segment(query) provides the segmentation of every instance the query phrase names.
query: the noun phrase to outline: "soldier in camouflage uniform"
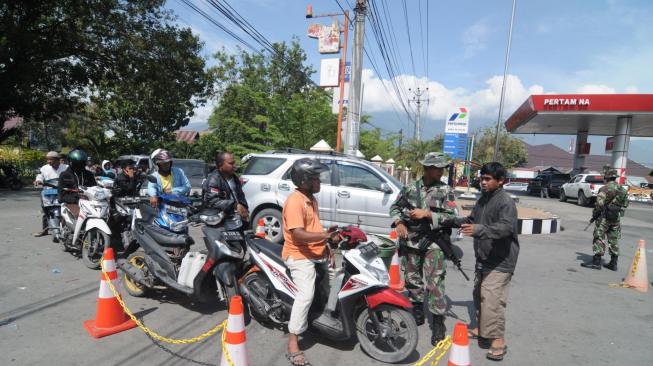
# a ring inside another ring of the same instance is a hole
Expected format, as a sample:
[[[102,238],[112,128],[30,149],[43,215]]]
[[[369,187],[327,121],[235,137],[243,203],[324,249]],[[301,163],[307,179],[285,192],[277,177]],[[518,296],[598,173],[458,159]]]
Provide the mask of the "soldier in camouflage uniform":
[[[450,163],[444,154],[432,152],[427,154],[421,163],[424,167],[424,176],[412,184],[404,187],[397,199],[390,208],[390,214],[394,221],[393,224],[402,243],[400,249],[405,261],[405,281],[409,296],[414,305],[413,309],[416,320],[419,325],[424,323],[423,303],[424,299],[424,286],[428,292],[427,306],[433,317],[431,341],[433,345],[444,339],[446,330],[444,323],[444,317],[446,309],[445,290],[445,277],[446,273],[445,256],[437,244],[433,242],[420,246],[420,241],[424,236],[417,232],[419,223],[427,222],[431,229],[437,229],[445,218],[452,218],[456,215],[447,203],[454,200],[453,190],[440,180],[445,169]],[[450,240],[451,229],[445,229],[440,236],[440,240]],[[416,209],[408,210],[401,204],[404,197]]]
[[[620,219],[629,202],[627,191],[616,180],[619,176],[616,170],[612,169],[608,169],[605,173],[604,178],[607,184],[600,188],[593,211],[592,220],[596,222],[594,231],[593,250],[594,256],[591,263],[582,263],[581,266],[600,270],[602,263],[601,259],[605,252],[606,245],[605,239],[607,236],[608,248],[611,255],[610,263],[602,265],[607,268],[617,272],[617,267],[619,252],[618,240],[620,239],[621,235]]]

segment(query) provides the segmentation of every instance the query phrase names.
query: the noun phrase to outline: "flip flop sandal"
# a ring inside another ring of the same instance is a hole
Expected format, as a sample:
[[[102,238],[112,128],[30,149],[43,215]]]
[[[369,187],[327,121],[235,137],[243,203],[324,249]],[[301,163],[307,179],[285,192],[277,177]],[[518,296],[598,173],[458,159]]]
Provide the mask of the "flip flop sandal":
[[[471,331],[473,330],[468,330],[467,333],[469,339],[479,339],[479,335],[477,334],[475,334]]]
[[[289,361],[291,365],[292,366],[311,366],[311,364],[307,359],[303,351],[296,351],[298,352],[294,352],[286,353],[286,357]],[[298,358],[303,361],[304,362],[299,361]]]
[[[507,353],[507,349],[508,349],[507,345],[502,346],[504,347],[490,347],[490,348],[486,355],[486,358],[495,361],[502,361],[504,357]],[[503,352],[499,354],[494,353],[497,352]]]

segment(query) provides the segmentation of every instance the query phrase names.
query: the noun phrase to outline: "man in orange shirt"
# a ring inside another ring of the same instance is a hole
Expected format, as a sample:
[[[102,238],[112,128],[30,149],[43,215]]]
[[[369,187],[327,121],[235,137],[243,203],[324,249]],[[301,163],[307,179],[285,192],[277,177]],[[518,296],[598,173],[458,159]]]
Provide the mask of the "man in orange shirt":
[[[328,271],[329,248],[326,244],[327,239],[337,240],[338,232],[325,232],[320,222],[317,199],[313,196],[320,191],[320,174],[329,171],[328,167],[316,160],[305,158],[295,161],[290,173],[291,179],[297,188],[286,200],[282,213],[284,244],[282,255],[291,273],[293,281],[298,289],[292,309],[288,325],[289,336],[288,340],[287,357],[292,365],[305,365],[309,364],[303,352],[299,350],[298,341],[298,335],[304,332],[308,326],[308,313],[314,297],[317,271],[321,271],[326,275]],[[320,284],[326,287],[327,294],[329,284],[327,279]]]

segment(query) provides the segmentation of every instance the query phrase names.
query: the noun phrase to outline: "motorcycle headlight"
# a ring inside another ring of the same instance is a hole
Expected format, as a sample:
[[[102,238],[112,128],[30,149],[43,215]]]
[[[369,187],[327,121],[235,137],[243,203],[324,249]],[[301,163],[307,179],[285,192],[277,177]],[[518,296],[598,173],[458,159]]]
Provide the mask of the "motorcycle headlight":
[[[170,223],[170,226],[173,231],[178,232],[185,230],[187,226],[188,222],[188,220],[184,220],[179,222]]]
[[[224,214],[225,213],[221,212],[216,215],[200,215],[199,217],[201,221],[208,225],[212,226],[217,225],[222,221],[224,217]]]
[[[107,199],[107,193],[104,191],[98,191],[96,193],[95,191],[93,198],[95,199],[93,200],[99,201]]]

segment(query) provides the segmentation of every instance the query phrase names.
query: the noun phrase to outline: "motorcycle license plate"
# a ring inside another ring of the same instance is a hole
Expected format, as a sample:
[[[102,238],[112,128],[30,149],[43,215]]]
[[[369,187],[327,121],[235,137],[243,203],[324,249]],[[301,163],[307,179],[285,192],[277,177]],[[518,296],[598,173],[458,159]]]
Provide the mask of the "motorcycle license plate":
[[[43,189],[43,195],[50,196],[48,195],[52,195],[57,196],[58,194],[58,190],[54,188]]]
[[[238,231],[225,231],[224,234],[225,239],[231,241],[239,240],[243,240],[243,238],[242,234]]]

